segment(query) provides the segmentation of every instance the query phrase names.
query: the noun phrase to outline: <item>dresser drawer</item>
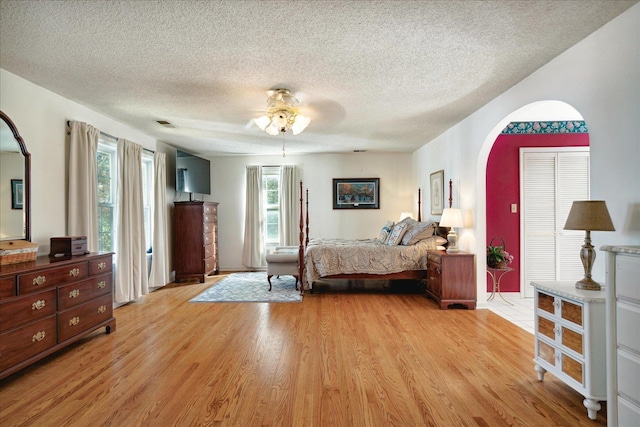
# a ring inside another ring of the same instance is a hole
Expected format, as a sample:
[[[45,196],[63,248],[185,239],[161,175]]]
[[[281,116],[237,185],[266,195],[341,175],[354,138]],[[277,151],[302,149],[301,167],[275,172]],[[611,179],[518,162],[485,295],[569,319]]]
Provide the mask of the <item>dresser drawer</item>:
[[[62,267],[44,270],[34,273],[18,275],[18,295],[34,292],[46,288],[84,279],[88,277],[88,264],[86,261],[67,265]]]
[[[101,258],[89,260],[89,276],[93,276],[106,273],[112,271],[112,259],[111,255],[106,257]]]
[[[640,418],[640,406],[625,399],[618,396],[617,403],[617,410],[618,412],[617,416],[618,420],[617,425],[620,426],[638,426]]]
[[[53,315],[43,319],[5,333],[0,334],[0,371],[7,369],[39,353],[48,349],[56,344],[56,316]]]
[[[16,295],[16,287],[15,276],[0,278],[0,299],[8,298]]]
[[[213,244],[214,242],[213,234],[211,233],[205,233],[203,236],[204,245],[206,245]]]
[[[112,318],[112,308],[113,302],[112,293],[62,312],[58,313],[58,342],[60,343],[102,322]]]
[[[562,318],[579,326],[583,326],[583,308],[582,304],[562,299],[561,302],[561,316]]]
[[[616,297],[622,299],[640,302],[640,286],[638,286],[638,282],[640,275],[640,257],[636,257],[623,255],[618,255],[616,258],[616,277],[615,281],[616,291]]]
[[[204,260],[205,264],[205,272],[209,272],[215,270],[216,266],[216,259],[215,257],[211,257]]]
[[[619,347],[628,349],[637,353],[640,354],[640,334],[637,327],[640,325],[640,306],[628,304],[619,301],[616,305],[617,325],[628,325],[625,327],[617,327],[617,343]]]
[[[209,244],[204,247],[205,254],[205,258],[209,258],[213,256],[214,256],[215,252],[214,251],[214,246],[213,244]]]
[[[204,204],[204,209],[203,207],[204,214],[217,214],[217,205],[209,204]]]
[[[0,332],[8,330],[55,314],[56,310],[56,289],[52,289],[42,292],[29,294],[25,296],[14,298],[0,302]]]
[[[112,292],[112,274],[108,274],[91,278],[87,280],[63,286],[58,288],[58,310],[63,311],[105,294]]]
[[[636,397],[640,395],[640,356],[629,353],[625,351],[618,351],[617,356],[617,370],[618,392],[619,394],[628,398],[632,396]]]
[[[215,214],[204,214],[203,218],[203,222],[206,223],[216,223],[217,221],[217,215]]]

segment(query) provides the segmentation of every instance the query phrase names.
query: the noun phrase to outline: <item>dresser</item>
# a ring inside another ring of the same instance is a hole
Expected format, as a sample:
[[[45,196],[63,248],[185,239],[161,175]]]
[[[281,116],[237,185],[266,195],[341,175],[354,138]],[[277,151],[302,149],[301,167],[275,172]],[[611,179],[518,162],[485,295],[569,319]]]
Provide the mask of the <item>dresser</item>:
[[[476,303],[476,296],[477,290],[475,268],[475,255],[463,252],[449,253],[445,251],[430,251],[427,252],[427,264],[426,295],[433,299],[439,304],[441,309],[446,309],[452,305],[461,305],[465,306],[469,309],[475,309]]]
[[[205,277],[212,273],[219,274],[218,247],[218,231],[217,227],[218,203],[198,201],[190,202],[176,202],[174,212],[175,237],[174,256],[175,281],[179,282],[185,279],[197,278],[200,283],[205,282]]]
[[[0,270],[0,378],[4,378],[84,337],[103,326],[107,333],[115,331],[116,323],[113,313],[112,253],[93,253],[87,255],[54,261],[48,257],[39,257],[34,261],[2,266]]]
[[[607,328],[607,425],[612,426],[640,426],[640,263],[640,246],[604,246],[600,248],[606,253],[606,288],[607,302],[606,306]]]
[[[549,372],[585,397],[583,404],[586,408],[590,419],[595,420],[597,413],[601,408],[600,401],[606,401],[605,312],[605,291],[576,290],[575,281],[554,281],[552,282],[531,282],[534,289],[535,325],[535,343],[534,360],[539,382],[543,381],[545,373]]]

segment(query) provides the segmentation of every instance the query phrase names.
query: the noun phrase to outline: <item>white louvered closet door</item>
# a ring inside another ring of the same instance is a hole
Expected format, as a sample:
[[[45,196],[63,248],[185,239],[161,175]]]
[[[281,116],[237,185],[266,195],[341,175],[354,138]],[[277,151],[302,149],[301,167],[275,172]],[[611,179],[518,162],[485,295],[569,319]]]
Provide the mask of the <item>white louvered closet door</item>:
[[[584,276],[584,272],[579,256],[580,249],[584,239],[584,232],[563,230],[573,200],[589,200],[589,152],[587,147],[576,147],[568,149],[520,149],[521,239],[521,294],[525,297],[534,297],[531,281],[554,280],[579,280]]]

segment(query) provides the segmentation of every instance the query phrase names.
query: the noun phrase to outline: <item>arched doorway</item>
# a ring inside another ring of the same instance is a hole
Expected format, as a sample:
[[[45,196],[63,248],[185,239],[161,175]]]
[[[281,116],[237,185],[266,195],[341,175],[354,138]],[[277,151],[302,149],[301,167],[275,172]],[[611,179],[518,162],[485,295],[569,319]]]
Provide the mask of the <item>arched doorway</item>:
[[[513,132],[514,138],[510,138],[509,134],[503,135],[502,131],[512,122],[534,122],[559,124],[562,129],[562,122],[581,122],[583,119],[579,112],[566,103],[558,101],[539,101],[527,105],[509,114],[494,127],[484,140],[478,158],[476,189],[478,196],[476,252],[479,256],[477,261],[478,283],[478,303],[484,302],[484,296],[491,285],[486,281],[486,260],[483,255],[493,235],[503,238],[500,234],[508,234],[508,250],[515,255],[514,266],[517,271],[506,276],[501,284],[502,289],[508,291],[520,291],[520,241],[519,237],[520,229],[519,167],[518,150],[522,147],[577,145],[581,146],[588,145],[588,135],[583,133],[580,137],[575,137],[572,142],[567,143],[571,138],[566,134],[571,132],[565,128],[557,132],[547,130],[537,133],[524,129]],[[496,188],[491,188],[493,180],[487,185],[487,178],[502,180],[498,190],[498,205],[496,205]],[[498,232],[501,227],[510,227],[509,230]],[[503,151],[496,157],[496,152],[501,146]],[[527,131],[532,136],[527,138]],[[496,164],[501,168],[496,171]]]

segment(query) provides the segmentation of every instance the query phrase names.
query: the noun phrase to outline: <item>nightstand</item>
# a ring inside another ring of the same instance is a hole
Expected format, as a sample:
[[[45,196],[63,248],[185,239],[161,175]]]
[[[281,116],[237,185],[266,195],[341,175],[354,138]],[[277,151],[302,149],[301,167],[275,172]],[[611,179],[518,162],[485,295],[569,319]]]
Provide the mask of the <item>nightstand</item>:
[[[466,306],[469,309],[475,309],[476,303],[476,295],[477,289],[475,271],[475,255],[463,252],[449,253],[445,251],[430,251],[427,252],[427,268],[426,291],[427,296],[431,297],[439,304],[441,309],[446,309],[451,305],[457,304]]]
[[[600,401],[606,401],[605,308],[605,291],[577,290],[573,281],[555,281],[551,282],[532,282],[535,292],[535,351],[534,355],[535,369],[538,373],[538,380],[543,382],[544,374],[548,371],[585,397],[583,404],[587,408],[589,418],[595,420],[597,411],[601,409]]]

